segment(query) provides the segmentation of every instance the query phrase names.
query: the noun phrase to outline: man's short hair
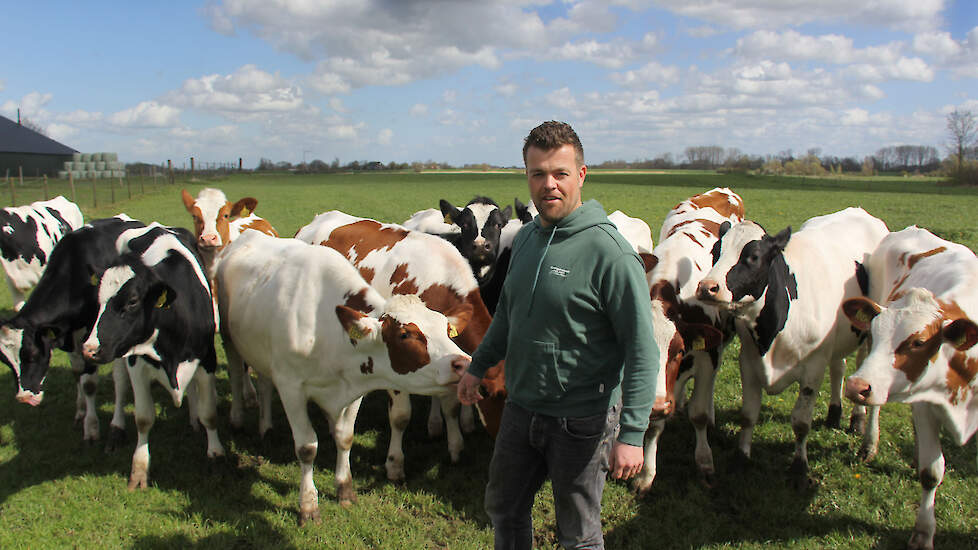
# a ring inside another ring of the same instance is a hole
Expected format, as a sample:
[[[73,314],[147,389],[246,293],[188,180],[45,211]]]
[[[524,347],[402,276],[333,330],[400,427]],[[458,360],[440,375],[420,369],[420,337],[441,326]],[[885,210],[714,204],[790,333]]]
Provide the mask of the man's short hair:
[[[544,151],[551,151],[566,145],[573,145],[575,152],[575,160],[579,168],[584,164],[584,156],[583,147],[577,134],[569,124],[557,121],[549,121],[541,124],[533,129],[525,139],[523,150],[524,164],[526,161],[528,148],[532,146]]]

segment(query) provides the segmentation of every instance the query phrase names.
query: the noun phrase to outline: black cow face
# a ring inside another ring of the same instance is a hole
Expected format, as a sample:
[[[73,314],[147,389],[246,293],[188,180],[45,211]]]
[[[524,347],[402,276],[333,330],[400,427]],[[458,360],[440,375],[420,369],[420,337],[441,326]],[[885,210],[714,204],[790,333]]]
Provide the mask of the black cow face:
[[[450,240],[468,261],[480,285],[484,284],[491,277],[498,254],[500,233],[512,214],[512,208],[508,206],[501,210],[493,200],[483,197],[477,197],[460,210],[443,198],[440,202],[440,208],[447,220],[461,227],[461,234],[451,236]]]
[[[733,297],[733,301],[738,301],[749,295],[756,300],[760,299],[769,283],[769,274],[772,263],[782,253],[790,238],[792,228],[788,227],[773,238],[766,234],[761,239],[749,242],[743,247],[739,260],[728,272],[726,278],[727,286]]]
[[[0,360],[12,370],[19,391],[26,390],[35,394],[40,394],[42,381],[45,377],[52,349],[64,346],[64,336],[57,327],[42,327],[20,326],[13,324],[4,324],[0,329]]]

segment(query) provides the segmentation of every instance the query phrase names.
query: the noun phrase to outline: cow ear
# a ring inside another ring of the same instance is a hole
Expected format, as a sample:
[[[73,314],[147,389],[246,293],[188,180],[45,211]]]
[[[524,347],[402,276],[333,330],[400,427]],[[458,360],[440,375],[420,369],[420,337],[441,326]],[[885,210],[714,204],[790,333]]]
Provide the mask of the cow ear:
[[[71,339],[65,339],[65,333],[59,327],[51,325],[42,325],[37,327],[35,337],[39,345],[46,349],[59,348],[71,342]]]
[[[239,200],[233,205],[230,213],[231,217],[246,217],[256,210],[258,200],[252,197],[246,197]]]
[[[444,217],[446,224],[454,224],[461,211],[456,207],[444,199],[440,199],[439,204],[440,210]]]
[[[185,206],[186,210],[192,214],[194,208],[195,200],[185,189],[181,189],[181,194],[182,200]]]
[[[509,220],[512,218],[512,214],[513,210],[512,206],[507,205],[505,208],[500,211],[501,214],[503,218],[504,222]]]
[[[448,330],[450,338],[453,338],[465,330],[472,316],[473,308],[471,304],[466,302],[457,305],[453,308],[445,313],[449,325]]]
[[[721,345],[723,338],[722,332],[712,325],[701,323],[680,323],[679,329],[685,342],[687,351],[701,351],[714,349]]]
[[[337,317],[344,330],[350,338],[351,343],[355,344],[367,338],[376,338],[379,331],[376,320],[368,316],[362,312],[344,305],[337,305],[335,309]]]
[[[722,238],[726,233],[732,226],[731,221],[725,221],[719,226],[718,231],[718,238]]]
[[[146,303],[151,304],[153,308],[160,309],[168,309],[177,296],[176,291],[168,284],[162,282],[158,282],[151,285],[146,295]]]
[[[773,242],[776,247],[783,251],[787,244],[790,239],[792,231],[790,225],[773,237]]]
[[[978,325],[969,319],[965,318],[953,320],[942,328],[942,332],[944,339],[950,343],[959,351],[965,351],[971,348],[978,340]]]
[[[869,331],[872,320],[882,311],[881,306],[871,299],[864,297],[856,297],[845,300],[841,306],[843,312],[855,328],[862,331]]]
[[[649,273],[657,266],[658,260],[657,256],[647,253],[641,252],[639,255],[644,265],[644,269],[645,273]]]

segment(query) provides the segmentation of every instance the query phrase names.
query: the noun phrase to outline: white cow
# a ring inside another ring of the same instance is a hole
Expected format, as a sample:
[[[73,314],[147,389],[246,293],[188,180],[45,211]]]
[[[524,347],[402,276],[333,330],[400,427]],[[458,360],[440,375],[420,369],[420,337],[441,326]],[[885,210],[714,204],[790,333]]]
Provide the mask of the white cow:
[[[916,521],[909,543],[910,549],[932,549],[936,525],[934,507],[937,488],[943,480],[945,465],[939,435],[942,428],[958,445],[964,445],[978,429],[978,349],[974,345],[978,339],[978,293],[978,257],[967,247],[938,238],[924,229],[909,227],[884,239],[869,260],[870,295],[845,301],[842,308],[854,326],[871,332],[871,350],[858,370],[846,380],[846,395],[859,405],[882,405],[888,402],[911,403],[916,445],[918,474],[922,489]]]
[[[740,364],[743,389],[742,427],[739,443],[739,459],[749,459],[753,429],[759,416],[762,390],[776,395],[795,382],[801,387],[790,419],[796,440],[794,458],[790,471],[799,488],[808,486],[807,440],[817,395],[828,364],[832,383],[828,425],[837,425],[841,414],[841,398],[846,356],[858,347],[858,335],[839,308],[844,299],[864,295],[866,280],[863,266],[872,252],[888,232],[884,223],[859,208],[848,208],[842,211],[809,219],[793,236],[790,227],[772,238],[755,222],[745,221],[735,225],[722,236],[714,265],[698,286],[697,295],[700,299],[731,311],[741,343]]]
[[[250,230],[225,248],[217,272],[220,311],[226,345],[232,345],[248,364],[275,384],[288,418],[302,472],[300,491],[300,523],[319,519],[318,494],[313,481],[313,465],[319,441],[307,415],[307,401],[314,401],[324,410],[330,422],[337,451],[335,481],[340,504],[349,505],[355,498],[349,461],[355,419],[363,394],[374,390],[391,388],[415,394],[451,395],[468,357],[448,336],[464,327],[472,312],[463,308],[450,318],[426,308],[417,296],[396,296],[385,300],[340,253],[326,247],[309,245],[294,239],[276,239]]]

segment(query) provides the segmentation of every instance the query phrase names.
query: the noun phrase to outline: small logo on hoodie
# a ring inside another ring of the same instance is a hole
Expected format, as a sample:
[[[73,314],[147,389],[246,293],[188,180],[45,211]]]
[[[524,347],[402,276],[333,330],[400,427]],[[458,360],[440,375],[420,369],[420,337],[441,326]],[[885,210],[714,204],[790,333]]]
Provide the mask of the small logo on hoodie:
[[[550,266],[550,274],[564,278],[565,278],[569,275],[570,271],[569,269],[566,269],[555,266]]]

